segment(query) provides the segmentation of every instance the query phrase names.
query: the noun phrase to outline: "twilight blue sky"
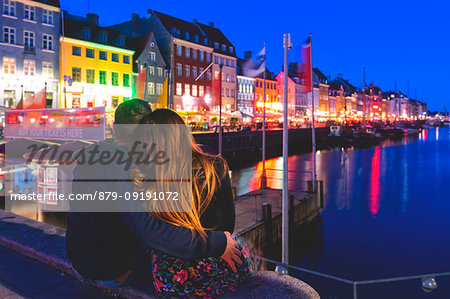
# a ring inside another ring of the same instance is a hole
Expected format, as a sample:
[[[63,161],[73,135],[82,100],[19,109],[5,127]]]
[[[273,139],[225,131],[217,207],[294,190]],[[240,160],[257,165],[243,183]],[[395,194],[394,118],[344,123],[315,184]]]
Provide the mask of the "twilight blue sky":
[[[108,25],[129,20],[134,12],[144,16],[148,8],[187,20],[195,19],[206,24],[211,21],[223,31],[236,48],[238,56],[242,57],[245,50],[259,51],[263,46],[263,42],[267,41],[267,65],[270,70],[280,72],[283,61],[282,33],[291,33],[291,39],[294,46],[289,53],[291,61],[298,60],[300,44],[306,39],[309,33],[313,33],[313,65],[334,78],[339,72],[354,85],[363,86],[363,66],[366,66],[366,84],[373,82],[384,90],[394,90],[396,79],[398,88],[407,94],[409,81],[410,96],[426,102],[431,110],[443,110],[445,105],[450,110],[450,97],[447,88],[449,80],[447,76],[450,70],[450,1],[398,1],[394,0],[362,1],[293,1],[261,1],[229,0],[223,2],[199,0],[190,1],[170,0],[163,1],[113,0],[105,1],[71,0],[62,0],[61,6],[71,13],[83,15],[89,11],[100,15],[100,25]]]

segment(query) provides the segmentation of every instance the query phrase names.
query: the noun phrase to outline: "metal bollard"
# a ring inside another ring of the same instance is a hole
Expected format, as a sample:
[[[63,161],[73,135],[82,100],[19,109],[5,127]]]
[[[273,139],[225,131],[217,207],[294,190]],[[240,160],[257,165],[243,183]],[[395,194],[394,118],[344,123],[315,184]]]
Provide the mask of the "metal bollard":
[[[237,197],[237,192],[236,187],[232,187],[232,192],[233,200],[235,201]]]

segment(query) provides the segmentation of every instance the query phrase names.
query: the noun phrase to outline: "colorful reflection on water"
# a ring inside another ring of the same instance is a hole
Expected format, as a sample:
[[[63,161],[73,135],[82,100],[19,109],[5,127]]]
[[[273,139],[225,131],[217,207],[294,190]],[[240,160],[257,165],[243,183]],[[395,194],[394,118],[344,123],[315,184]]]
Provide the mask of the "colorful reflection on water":
[[[317,152],[318,179],[324,181],[325,207],[320,213],[321,220],[306,231],[296,232],[297,237],[291,246],[294,263],[300,266],[345,278],[357,280],[383,278],[408,275],[450,271],[450,219],[449,215],[450,207],[450,128],[434,128],[420,132],[419,136],[405,138],[400,141],[385,140],[381,146],[367,149],[351,150],[336,149]],[[420,280],[362,287],[357,298],[450,298],[450,277],[437,279],[439,288],[435,291],[426,295],[421,289]],[[318,290],[323,298],[351,298],[352,290],[350,286],[298,272],[294,274],[306,281]],[[312,155],[289,156],[289,188],[305,189],[312,167]],[[237,193],[241,194],[259,187],[258,182],[263,167],[259,163],[257,166],[234,171],[232,179],[237,188]],[[271,172],[268,180],[270,186],[281,188],[282,158],[267,160],[267,165],[277,170]]]

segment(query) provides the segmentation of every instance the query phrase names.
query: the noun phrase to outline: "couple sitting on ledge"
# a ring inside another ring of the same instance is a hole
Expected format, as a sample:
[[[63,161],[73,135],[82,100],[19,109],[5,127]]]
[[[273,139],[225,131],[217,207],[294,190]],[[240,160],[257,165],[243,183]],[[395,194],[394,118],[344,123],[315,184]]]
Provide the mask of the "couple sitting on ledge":
[[[181,212],[171,208],[171,201],[163,201],[163,207],[155,208],[149,212],[122,211],[114,212],[69,212],[67,220],[66,243],[66,252],[75,270],[85,281],[105,287],[118,287],[153,281],[156,293],[164,297],[215,297],[235,288],[254,272],[254,265],[248,249],[243,247],[232,235],[235,224],[235,211],[227,163],[220,157],[204,153],[193,141],[188,144],[192,153],[191,182],[191,210]],[[153,192],[155,184],[139,178],[139,173],[145,173],[146,169],[141,165],[137,168],[126,170],[115,165],[89,165],[85,163],[78,163],[73,172],[74,178],[72,188],[73,193],[93,194],[99,192]],[[99,142],[86,148],[87,152],[95,146],[110,152],[118,148],[130,150],[126,133],[117,129],[120,125],[155,124],[184,125],[182,118],[169,109],[158,109],[152,112],[148,103],[137,98],[123,103],[116,110],[114,123],[115,143]],[[174,149],[186,147],[182,140],[193,140],[189,130],[179,132],[189,136],[173,136],[152,130],[145,132],[145,127],[139,135],[140,142],[150,144],[151,134],[158,134],[158,142]],[[101,181],[89,180],[96,177],[117,182],[109,185]]]

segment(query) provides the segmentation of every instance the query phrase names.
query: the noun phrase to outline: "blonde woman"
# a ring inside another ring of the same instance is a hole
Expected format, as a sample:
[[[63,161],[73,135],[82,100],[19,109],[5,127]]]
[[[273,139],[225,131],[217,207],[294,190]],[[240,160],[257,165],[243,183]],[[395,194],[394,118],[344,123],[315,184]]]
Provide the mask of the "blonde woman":
[[[159,109],[150,113],[142,120],[141,124],[151,124],[143,127],[140,141],[144,144],[150,144],[154,142],[170,151],[176,150],[164,167],[157,167],[152,170],[140,167],[135,172],[137,189],[145,192],[178,190],[182,196],[189,196],[189,200],[177,200],[149,201],[149,207],[152,216],[174,225],[188,228],[207,239],[206,230],[213,230],[225,231],[233,233],[235,222],[235,211],[227,163],[221,157],[207,154],[201,151],[194,141],[190,132],[181,117],[172,110],[164,109]],[[213,257],[201,259],[183,259],[175,257],[153,250],[152,257],[153,283],[158,294],[164,297],[215,297],[235,288],[253,273],[253,263],[250,258],[249,250],[239,245],[242,253],[242,263],[237,268],[236,272],[221,258]],[[172,180],[175,171],[178,177],[184,177],[188,171],[192,173],[191,179],[190,192],[186,192],[186,185],[177,180]],[[158,178],[171,178],[156,183],[143,179],[147,176],[153,174]],[[170,134],[161,126],[153,125],[173,125]],[[187,161],[182,157],[188,150],[192,161]]]

